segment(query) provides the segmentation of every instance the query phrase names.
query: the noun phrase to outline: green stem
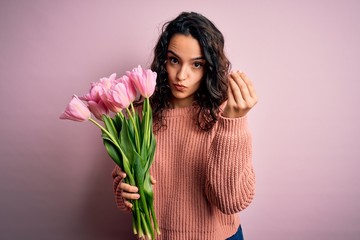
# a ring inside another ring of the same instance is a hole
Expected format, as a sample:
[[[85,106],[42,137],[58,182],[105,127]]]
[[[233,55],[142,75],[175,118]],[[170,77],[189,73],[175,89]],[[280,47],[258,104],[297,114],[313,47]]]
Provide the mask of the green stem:
[[[132,211],[133,215],[132,220],[132,224],[134,236],[135,235],[139,234],[138,233],[138,231],[136,227],[136,220],[135,222],[136,218],[134,215],[134,211]]]
[[[151,220],[149,212],[149,208],[148,208],[144,191],[142,184],[138,184],[139,193],[141,197],[139,198],[140,202],[139,203],[142,208],[142,209],[144,212],[144,222],[145,220],[144,225],[145,226],[147,231],[152,235],[150,236],[154,236],[154,234],[153,230],[151,226]]]
[[[159,234],[160,236],[160,231],[158,225],[155,213],[153,204],[150,204],[150,209],[151,215],[154,225],[155,230],[158,236]]]
[[[149,124],[150,118],[150,110],[149,112],[150,107],[150,103],[148,98],[145,98],[144,105],[144,109],[145,113],[143,117],[143,121],[145,121],[144,132],[144,138],[146,142],[145,143],[146,148],[149,148],[150,144],[150,133],[152,129],[148,129],[150,128]]]
[[[116,138],[115,140],[111,133],[110,132],[102,126],[96,121],[90,117],[88,120],[95,124],[98,127],[108,135],[116,146],[120,149],[121,149],[117,142]]]
[[[129,117],[132,122],[134,127],[135,135],[136,147],[139,154],[140,152],[140,144],[139,135],[136,123],[135,122],[133,116],[128,108],[126,108],[127,111],[129,115]]]
[[[122,111],[118,112],[115,114],[119,115],[121,119],[124,119],[124,113],[123,115]]]
[[[131,105],[132,112],[135,116],[135,110],[133,104],[134,103],[129,104]]]
[[[151,115],[150,108],[151,110],[150,106],[150,102],[148,98],[147,99],[147,146],[150,147],[150,132],[153,130],[149,128],[151,127],[150,124],[150,118],[151,117],[150,113]]]
[[[147,237],[147,239],[151,240],[152,239],[154,238],[153,232],[151,230],[151,225],[149,225],[149,223],[146,219],[146,215],[145,217],[143,213],[142,216],[142,220],[141,218],[144,228],[144,232]]]
[[[134,200],[134,210],[133,208],[134,214],[133,218],[137,219],[135,221],[135,228],[137,229],[137,233],[139,238],[143,237],[144,232],[141,226],[141,215],[140,215],[141,213],[139,207],[139,202],[138,200]]]

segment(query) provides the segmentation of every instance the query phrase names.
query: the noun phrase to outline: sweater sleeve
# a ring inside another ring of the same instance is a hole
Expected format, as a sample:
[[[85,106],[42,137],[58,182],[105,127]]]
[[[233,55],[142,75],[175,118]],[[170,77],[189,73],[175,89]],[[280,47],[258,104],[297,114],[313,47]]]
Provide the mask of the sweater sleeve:
[[[115,166],[112,172],[113,183],[113,187],[114,191],[115,199],[116,204],[119,209],[125,211],[129,211],[125,204],[125,200],[122,196],[122,191],[120,187],[120,184],[123,180],[123,178],[119,175],[122,171],[120,167],[116,165]]]
[[[233,214],[246,208],[251,202],[254,197],[255,191],[255,177],[252,164],[252,147],[251,136],[247,122],[247,116],[239,118],[233,119],[221,117],[219,119],[217,128],[209,150],[208,163],[206,170],[206,184],[205,189],[208,200],[218,208],[225,214]]]

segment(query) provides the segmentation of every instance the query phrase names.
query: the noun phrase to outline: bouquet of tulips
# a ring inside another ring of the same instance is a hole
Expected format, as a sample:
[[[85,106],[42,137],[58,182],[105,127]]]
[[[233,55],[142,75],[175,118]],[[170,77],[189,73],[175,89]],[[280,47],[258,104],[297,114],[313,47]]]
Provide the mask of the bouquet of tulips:
[[[133,232],[140,238],[155,239],[155,234],[160,234],[153,206],[153,193],[149,170],[154,158],[156,143],[152,128],[152,110],[149,102],[149,98],[153,93],[155,89],[156,79],[157,74],[148,69],[143,69],[139,66],[131,71],[127,71],[125,75],[117,79],[115,73],[107,78],[101,78],[98,82],[92,83],[89,92],[84,96],[79,98],[75,94],[65,111],[60,117],[62,119],[67,119],[80,122],[89,120],[101,129],[103,142],[108,153],[117,165],[125,172],[127,176],[124,181],[129,184],[138,187],[141,198],[133,201]],[[142,110],[134,110],[133,101],[137,98],[138,93],[144,98]],[[99,120],[103,122],[103,125],[91,117],[91,113]],[[112,117],[108,114],[112,112]]]

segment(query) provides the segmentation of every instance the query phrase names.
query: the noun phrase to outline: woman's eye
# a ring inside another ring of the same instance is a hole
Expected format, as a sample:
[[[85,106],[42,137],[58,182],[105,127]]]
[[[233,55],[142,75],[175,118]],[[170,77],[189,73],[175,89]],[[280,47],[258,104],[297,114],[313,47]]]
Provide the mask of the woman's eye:
[[[176,58],[172,57],[169,58],[169,59],[172,64],[177,64],[178,62],[178,60]]]
[[[203,65],[203,63],[199,62],[195,62],[194,65],[195,68],[201,68]]]

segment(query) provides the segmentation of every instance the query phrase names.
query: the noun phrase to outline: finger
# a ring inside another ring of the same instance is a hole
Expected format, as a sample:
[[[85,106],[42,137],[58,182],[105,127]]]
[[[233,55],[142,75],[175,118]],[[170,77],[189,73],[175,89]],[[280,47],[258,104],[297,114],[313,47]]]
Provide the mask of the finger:
[[[132,209],[133,206],[131,202],[125,200],[124,203],[127,208]]]
[[[235,80],[236,84],[237,84],[239,89],[241,93],[242,99],[247,103],[251,103],[252,101],[251,94],[250,96],[249,90],[246,83],[245,82],[242,78],[240,71],[238,71],[232,75]]]
[[[243,97],[239,86],[236,79],[237,75],[236,73],[232,73],[231,75],[231,79],[233,80],[230,80],[229,85],[231,89],[233,95],[234,101],[238,106],[243,106],[245,102],[245,101]]]
[[[112,173],[112,175],[115,179],[116,176],[118,176],[123,179],[126,177],[126,174],[117,164]]]
[[[246,84],[248,88],[250,96],[253,98],[257,98],[257,95],[255,89],[253,85],[253,83],[247,76],[244,72],[240,72],[240,75],[243,80]]]
[[[124,192],[124,190],[121,194],[121,195],[124,199],[131,200],[136,200],[140,198],[140,195],[136,193],[132,193]]]
[[[138,192],[138,188],[136,186],[132,186],[126,183],[122,182],[120,185],[120,189],[121,189],[126,192],[132,193],[136,193]]]
[[[151,182],[153,185],[156,184],[156,180],[151,176],[150,177]]]
[[[235,104],[236,102],[234,98],[234,94],[233,93],[231,84],[232,85],[234,81],[234,80],[231,76],[231,74],[229,74],[228,77],[228,90],[227,88],[228,96],[228,104]]]

